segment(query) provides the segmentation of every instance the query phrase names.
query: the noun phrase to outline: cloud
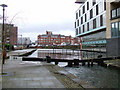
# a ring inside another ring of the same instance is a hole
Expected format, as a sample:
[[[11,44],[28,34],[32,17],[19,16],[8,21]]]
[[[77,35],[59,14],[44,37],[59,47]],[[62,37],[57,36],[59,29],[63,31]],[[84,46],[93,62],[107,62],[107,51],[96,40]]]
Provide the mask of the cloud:
[[[53,33],[58,33],[65,35],[67,35],[72,34],[70,35],[75,36],[74,33],[75,33],[74,29],[75,13],[75,12],[79,6],[80,5],[76,4],[75,3],[76,0],[0,0],[0,3],[4,3],[8,5],[8,7],[6,9],[5,15],[9,16],[8,17],[7,19],[10,21],[14,16],[17,12],[18,13],[15,17],[12,23],[18,26],[18,32],[24,36],[30,37],[32,40],[36,40],[38,34],[43,34],[47,30],[53,31]],[[2,12],[2,8],[0,8],[1,10]]]

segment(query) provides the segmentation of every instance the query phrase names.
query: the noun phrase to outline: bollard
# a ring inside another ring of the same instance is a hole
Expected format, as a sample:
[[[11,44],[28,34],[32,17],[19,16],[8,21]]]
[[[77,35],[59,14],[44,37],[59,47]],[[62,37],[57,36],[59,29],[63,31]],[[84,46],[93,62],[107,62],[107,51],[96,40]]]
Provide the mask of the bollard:
[[[46,60],[48,64],[49,63],[51,62],[51,57],[50,56],[46,56]]]
[[[79,65],[79,59],[74,59],[74,65]]]
[[[68,67],[72,67],[72,62],[70,61],[68,61]]]

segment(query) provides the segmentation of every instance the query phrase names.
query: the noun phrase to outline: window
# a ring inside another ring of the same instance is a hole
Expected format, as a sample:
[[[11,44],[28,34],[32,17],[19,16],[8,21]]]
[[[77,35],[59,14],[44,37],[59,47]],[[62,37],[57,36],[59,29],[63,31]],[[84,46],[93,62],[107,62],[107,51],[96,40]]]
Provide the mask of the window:
[[[83,34],[85,31],[85,26],[83,24]]]
[[[120,8],[117,8],[117,17],[120,17]]]
[[[96,7],[96,15],[98,15],[98,10],[99,12],[98,6],[97,4]]]
[[[75,23],[75,29],[76,27],[76,21]]]
[[[112,10],[112,15],[111,13],[112,16],[111,17],[112,19],[116,17],[116,9],[114,10]]]
[[[81,24],[83,24],[83,17],[81,17]]]
[[[79,26],[79,20],[77,20],[77,26]]]
[[[104,0],[104,10],[106,10],[106,0]]]
[[[90,19],[93,18],[93,10],[91,8],[90,13]]]
[[[120,23],[119,21],[119,26],[118,35],[120,38]]]
[[[81,27],[79,27],[79,34],[81,34]]]
[[[96,0],[93,0],[93,7],[96,3]]]
[[[76,35],[78,35],[78,29],[76,29]]]
[[[93,22],[93,29],[97,28],[96,27],[96,19],[94,19]]]
[[[114,22],[116,23],[112,23],[111,26],[111,37],[118,37],[120,34],[120,29],[119,31],[120,27],[119,29],[120,23],[118,22]]]
[[[111,11],[111,19],[117,18],[120,17],[120,8],[118,8]]]
[[[89,21],[87,24],[87,31],[89,31]]]
[[[119,32],[120,30],[120,21],[119,23]]]
[[[79,9],[79,18],[81,15],[81,11]]]
[[[103,15],[101,15],[100,18],[100,26],[103,26]]]
[[[118,36],[118,22],[116,22],[115,25],[115,36]]]
[[[85,23],[87,21],[87,17],[85,13]]]
[[[78,13],[76,13],[76,19],[78,19]]]
[[[87,2],[87,10],[89,10],[89,2]]]
[[[85,12],[85,6],[83,6],[83,15]]]

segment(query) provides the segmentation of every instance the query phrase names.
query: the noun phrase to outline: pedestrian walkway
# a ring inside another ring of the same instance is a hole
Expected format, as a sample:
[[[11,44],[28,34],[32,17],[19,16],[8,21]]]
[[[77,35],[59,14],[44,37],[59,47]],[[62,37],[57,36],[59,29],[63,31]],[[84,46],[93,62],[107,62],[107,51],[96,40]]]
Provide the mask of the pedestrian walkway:
[[[36,49],[25,49],[23,50],[19,50],[11,51],[7,53],[7,57],[14,55],[23,55],[24,54],[32,51]]]
[[[50,70],[47,70],[41,62],[23,62],[22,60],[19,59],[15,60],[6,60],[6,62],[4,66],[4,73],[8,73],[2,76],[2,88],[65,88],[64,85],[61,84],[59,80],[57,80],[55,76],[52,75],[49,71]]]

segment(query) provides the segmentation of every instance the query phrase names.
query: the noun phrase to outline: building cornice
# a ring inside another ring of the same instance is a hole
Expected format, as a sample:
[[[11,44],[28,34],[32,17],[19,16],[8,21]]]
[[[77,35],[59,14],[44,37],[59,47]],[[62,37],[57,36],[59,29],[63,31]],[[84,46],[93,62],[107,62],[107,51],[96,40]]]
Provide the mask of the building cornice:
[[[80,4],[85,3],[86,0],[76,0],[76,2],[74,2]]]

